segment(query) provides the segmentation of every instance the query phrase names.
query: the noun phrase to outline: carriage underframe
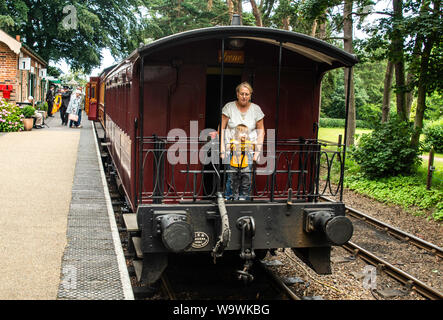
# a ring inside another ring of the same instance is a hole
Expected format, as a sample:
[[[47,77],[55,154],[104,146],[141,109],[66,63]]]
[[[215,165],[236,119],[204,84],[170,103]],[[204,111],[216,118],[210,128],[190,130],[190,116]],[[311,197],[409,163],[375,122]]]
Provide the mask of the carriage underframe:
[[[279,248],[291,248],[298,257],[319,274],[330,274],[330,251],[332,245],[341,245],[351,238],[353,230],[351,222],[345,216],[345,207],[343,203],[312,203],[288,199],[284,201],[225,201],[220,193],[218,203],[207,201],[172,204],[147,204],[138,206],[137,221],[140,228],[142,237],[143,265],[142,282],[150,284],[158,280],[168,263],[168,255],[172,253],[205,253],[215,258],[221,258],[226,251],[236,251],[244,261],[243,276],[247,280],[250,276],[248,271],[256,257],[263,258],[262,253]]]

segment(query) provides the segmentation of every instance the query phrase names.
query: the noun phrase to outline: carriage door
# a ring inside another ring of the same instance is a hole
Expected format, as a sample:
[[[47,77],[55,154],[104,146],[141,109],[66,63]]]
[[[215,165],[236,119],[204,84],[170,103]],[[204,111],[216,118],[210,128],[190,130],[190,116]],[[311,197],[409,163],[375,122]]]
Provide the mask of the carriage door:
[[[89,89],[91,84],[89,82],[86,86],[85,91],[85,104],[84,106],[86,114],[89,115],[89,91],[90,91]]]
[[[88,119],[93,121],[97,120],[97,106],[96,87],[97,83],[96,82],[92,82],[90,83],[89,94],[89,108]]]

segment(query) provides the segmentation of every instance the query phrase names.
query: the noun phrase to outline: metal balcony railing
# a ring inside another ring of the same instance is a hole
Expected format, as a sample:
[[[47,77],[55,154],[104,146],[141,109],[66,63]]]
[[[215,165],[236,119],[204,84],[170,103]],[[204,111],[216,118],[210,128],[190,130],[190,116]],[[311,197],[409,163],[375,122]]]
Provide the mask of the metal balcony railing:
[[[283,201],[291,197],[292,201],[316,201],[319,196],[335,196],[342,193],[344,164],[343,163],[343,146],[336,143],[312,139],[287,139],[268,142],[263,145],[263,150],[259,161],[250,166],[247,170],[251,175],[250,201]],[[229,160],[219,159],[218,142],[211,143],[190,138],[170,141],[165,137],[152,136],[143,138],[142,145],[142,170],[139,170],[139,190],[138,201],[142,203],[167,203],[185,201],[193,201],[214,200],[217,191],[221,191],[225,194],[228,174],[236,172],[229,167]]]

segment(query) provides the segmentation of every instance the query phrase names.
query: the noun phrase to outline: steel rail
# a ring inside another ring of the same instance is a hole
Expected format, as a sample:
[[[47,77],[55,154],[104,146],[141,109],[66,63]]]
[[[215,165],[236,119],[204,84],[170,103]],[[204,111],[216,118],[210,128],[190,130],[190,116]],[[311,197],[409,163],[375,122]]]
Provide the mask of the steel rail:
[[[166,274],[164,272],[161,277],[161,285],[165,294],[171,299],[169,300],[177,300],[176,296],[169,280]]]
[[[414,290],[423,296],[429,299],[434,300],[443,300],[443,294],[437,290],[431,287],[407,273],[401,270],[384,260],[376,256],[372,253],[366,250],[351,242],[349,242],[342,246],[344,248],[356,256],[358,256],[365,261],[381,269],[390,276],[399,281],[411,289]]]
[[[379,258],[370,252],[349,241],[342,247],[367,262],[381,269],[389,275],[420,294],[425,297],[432,300],[443,300],[443,293],[431,287],[407,273],[394,266],[383,259]],[[384,230],[394,237],[408,242],[428,251],[441,258],[443,257],[443,249],[435,245],[391,226],[365,214],[355,209],[345,206],[346,212],[351,216],[367,223],[377,228],[380,228]],[[323,196],[319,197],[324,201],[336,202],[336,201]]]
[[[419,238],[413,235],[398,229],[381,221],[376,219],[348,206],[345,206],[346,212],[351,216],[355,218],[363,221],[373,226],[381,229],[385,231],[392,236],[396,238],[410,243],[420,248],[428,251],[433,254],[438,256],[439,258],[443,258],[443,248],[437,246],[433,244]],[[324,196],[320,196],[321,199],[332,202],[337,202]]]
[[[280,277],[279,277],[262,263],[258,263],[258,264],[268,277],[270,277],[274,284],[281,289],[286,296],[292,300],[303,300],[293,292],[283,281]]]

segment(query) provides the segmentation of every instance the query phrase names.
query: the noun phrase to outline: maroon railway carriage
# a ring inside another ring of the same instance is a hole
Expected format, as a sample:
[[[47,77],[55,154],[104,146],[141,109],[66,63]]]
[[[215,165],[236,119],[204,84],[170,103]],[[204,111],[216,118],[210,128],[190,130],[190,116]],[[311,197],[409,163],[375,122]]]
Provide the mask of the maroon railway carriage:
[[[97,114],[98,114],[97,110],[98,96],[98,89],[97,91],[99,77],[90,77],[89,81],[86,86],[85,99],[85,111],[88,116],[88,119],[94,121],[98,120]]]
[[[105,81],[106,75],[116,66],[114,65],[103,70],[98,77],[90,77],[89,81],[86,86],[85,109],[89,120],[96,121],[100,121],[103,127],[104,125],[104,110],[105,88]]]
[[[157,280],[167,265],[168,254],[183,252],[208,252],[216,259],[226,251],[239,251],[246,264],[240,277],[249,278],[248,270],[255,256],[277,248],[290,248],[318,273],[330,273],[330,245],[342,244],[350,239],[353,226],[345,216],[343,203],[318,203],[318,197],[330,191],[334,194],[342,192],[341,181],[337,189],[333,189],[329,181],[331,167],[338,166],[342,178],[345,147],[325,149],[317,139],[320,105],[321,79],[328,70],[341,67],[351,68],[357,61],[355,57],[323,41],[298,33],[268,28],[237,26],[225,26],[194,30],[166,37],[139,48],[104,76],[105,92],[104,123],[111,156],[130,207],[136,213],[142,241],[144,282],[151,283]],[[262,108],[266,133],[262,157],[267,162],[257,164],[252,168],[253,181],[250,200],[244,201],[226,201],[223,196],[226,183],[226,168],[218,159],[218,141],[209,141],[207,128],[218,129],[221,117],[221,109],[226,102],[236,100],[235,87],[243,81],[248,81],[254,90],[251,100]],[[325,162],[326,185],[320,186],[321,167]]]

